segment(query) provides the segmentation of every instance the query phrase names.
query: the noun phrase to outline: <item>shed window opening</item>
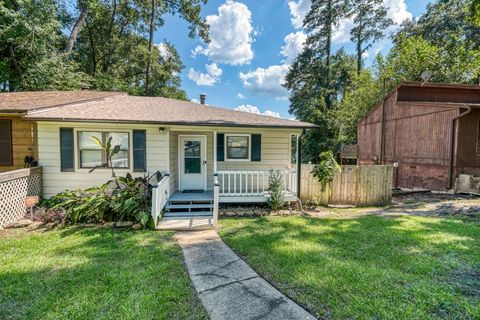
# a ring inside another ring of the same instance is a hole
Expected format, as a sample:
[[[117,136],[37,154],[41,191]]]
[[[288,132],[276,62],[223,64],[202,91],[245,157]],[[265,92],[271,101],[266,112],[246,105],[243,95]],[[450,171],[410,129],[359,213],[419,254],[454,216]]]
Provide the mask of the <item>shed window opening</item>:
[[[249,153],[250,155],[249,149],[250,145],[249,141],[250,137],[248,136],[243,136],[227,135],[226,138],[227,145],[226,152],[227,159],[234,160],[249,160]]]
[[[81,168],[91,168],[101,166],[120,168],[129,168],[129,133],[125,132],[102,132],[80,131],[78,135],[79,155]],[[113,155],[111,161],[111,165],[108,161],[106,151],[96,142],[95,137],[105,146],[108,142],[110,138],[112,151],[116,146],[119,146],[119,152]]]

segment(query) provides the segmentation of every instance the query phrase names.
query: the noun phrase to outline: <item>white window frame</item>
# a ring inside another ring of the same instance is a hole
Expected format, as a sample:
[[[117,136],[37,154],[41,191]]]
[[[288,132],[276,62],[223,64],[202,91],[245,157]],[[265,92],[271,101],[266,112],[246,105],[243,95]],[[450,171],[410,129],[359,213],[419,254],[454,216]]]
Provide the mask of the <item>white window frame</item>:
[[[238,162],[251,162],[251,134],[241,134],[229,133],[224,135],[224,159],[225,161]],[[228,158],[228,137],[247,137],[248,139],[248,143],[247,154],[248,158],[244,159],[234,159]]]
[[[82,127],[80,128],[74,128],[74,144],[76,167],[76,172],[88,172],[93,168],[82,167],[81,164],[80,153],[80,149],[79,132],[88,132],[111,133],[128,133],[129,137],[128,160],[128,167],[124,168],[114,168],[115,171],[123,173],[132,172],[133,168],[133,129],[111,128],[106,129],[102,129],[91,127]],[[106,168],[101,168],[95,169],[95,172],[111,171],[110,167]]]

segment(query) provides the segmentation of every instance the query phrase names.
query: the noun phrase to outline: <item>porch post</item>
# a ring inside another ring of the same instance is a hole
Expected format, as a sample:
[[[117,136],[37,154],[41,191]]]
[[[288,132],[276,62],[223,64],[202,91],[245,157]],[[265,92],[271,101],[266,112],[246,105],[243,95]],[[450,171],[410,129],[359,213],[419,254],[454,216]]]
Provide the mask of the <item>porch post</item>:
[[[301,194],[301,173],[302,175],[301,168],[302,159],[301,154],[301,141],[302,137],[305,132],[305,129],[301,134],[297,134],[296,145],[296,149],[297,153],[296,157],[297,173],[297,190],[297,198],[301,199],[300,198]]]
[[[213,170],[215,175],[217,172],[217,133],[218,132],[214,131],[213,140],[213,154],[214,160],[213,158],[214,163]]]

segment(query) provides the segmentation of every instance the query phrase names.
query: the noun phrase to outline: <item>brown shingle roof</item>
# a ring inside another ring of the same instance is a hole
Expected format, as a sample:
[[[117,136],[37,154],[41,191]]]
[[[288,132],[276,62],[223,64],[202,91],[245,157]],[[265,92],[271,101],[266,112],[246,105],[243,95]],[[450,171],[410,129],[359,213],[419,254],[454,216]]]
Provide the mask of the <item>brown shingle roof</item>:
[[[29,110],[56,106],[103,98],[115,95],[125,95],[125,93],[94,91],[35,91],[33,92],[22,92],[0,93],[0,112],[7,113],[21,113]]]
[[[186,101],[155,97],[125,96],[114,96],[99,100],[73,105],[35,111],[30,111],[25,118],[33,120],[78,121],[101,122],[129,122],[152,123],[176,125],[226,126],[263,127],[317,128],[314,124],[238,111],[194,103]]]

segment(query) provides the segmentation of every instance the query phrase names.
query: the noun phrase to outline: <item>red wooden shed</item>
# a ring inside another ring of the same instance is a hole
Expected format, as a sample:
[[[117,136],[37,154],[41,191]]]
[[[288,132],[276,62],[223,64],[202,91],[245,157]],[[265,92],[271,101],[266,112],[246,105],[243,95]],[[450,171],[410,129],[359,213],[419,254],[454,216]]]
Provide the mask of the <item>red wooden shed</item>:
[[[480,86],[449,84],[431,84],[405,83],[397,87],[378,105],[358,123],[358,164],[398,164],[394,179],[394,187],[415,188],[425,188],[434,190],[449,189],[453,187],[454,179],[462,173],[480,176]]]

